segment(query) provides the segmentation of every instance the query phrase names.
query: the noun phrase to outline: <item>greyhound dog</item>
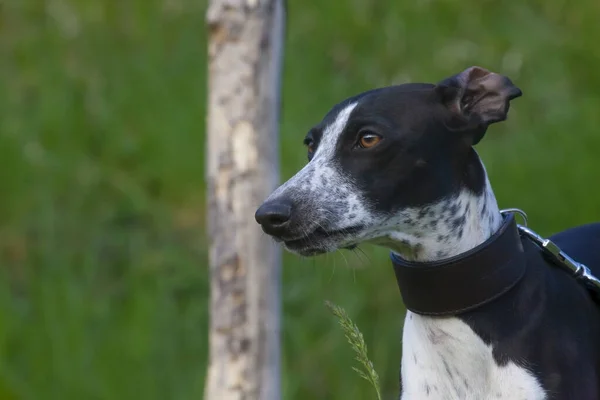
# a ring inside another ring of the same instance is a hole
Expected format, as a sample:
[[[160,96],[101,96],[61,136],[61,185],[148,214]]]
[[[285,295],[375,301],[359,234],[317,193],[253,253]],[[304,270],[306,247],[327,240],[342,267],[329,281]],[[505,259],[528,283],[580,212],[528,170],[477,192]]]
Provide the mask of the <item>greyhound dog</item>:
[[[255,218],[265,232],[294,254],[311,256],[370,242],[391,249],[392,262],[407,311],[403,330],[401,372],[401,400],[439,399],[584,400],[600,399],[600,309],[587,288],[563,270],[550,263],[538,243],[523,236],[513,214],[500,212],[484,167],[473,147],[483,138],[490,124],[506,120],[510,102],[522,94],[509,78],[475,66],[435,84],[412,83],[371,90],[337,104],[303,139],[308,151],[308,164],[269,196],[256,212]],[[597,274],[600,270],[600,224],[590,224],[564,231],[551,239]]]

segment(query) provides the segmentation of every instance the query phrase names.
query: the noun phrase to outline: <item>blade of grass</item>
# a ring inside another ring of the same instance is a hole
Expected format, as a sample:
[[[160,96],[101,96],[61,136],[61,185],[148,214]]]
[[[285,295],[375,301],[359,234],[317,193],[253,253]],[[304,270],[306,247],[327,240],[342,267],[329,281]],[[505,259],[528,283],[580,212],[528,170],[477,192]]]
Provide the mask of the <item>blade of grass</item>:
[[[368,350],[362,334],[358,327],[350,318],[344,309],[326,300],[325,304],[335,316],[336,316],[348,342],[356,355],[355,359],[359,364],[361,368],[351,367],[360,376],[371,384],[375,389],[378,400],[381,400],[379,377],[372,363],[368,357]]]

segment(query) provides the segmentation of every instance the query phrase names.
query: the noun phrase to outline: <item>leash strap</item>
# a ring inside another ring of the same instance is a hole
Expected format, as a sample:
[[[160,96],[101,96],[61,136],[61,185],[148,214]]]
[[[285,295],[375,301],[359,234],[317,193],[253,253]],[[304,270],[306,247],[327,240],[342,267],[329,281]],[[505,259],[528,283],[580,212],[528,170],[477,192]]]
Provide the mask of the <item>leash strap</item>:
[[[501,214],[516,213],[523,217],[525,225],[517,224],[518,229],[521,234],[529,239],[541,249],[544,255],[550,259],[554,264],[571,274],[577,280],[583,283],[592,293],[596,301],[600,301],[600,279],[592,274],[591,270],[584,264],[576,261],[569,256],[563,251],[552,241],[544,238],[526,226],[527,222],[527,216],[522,210],[516,209],[501,210]]]

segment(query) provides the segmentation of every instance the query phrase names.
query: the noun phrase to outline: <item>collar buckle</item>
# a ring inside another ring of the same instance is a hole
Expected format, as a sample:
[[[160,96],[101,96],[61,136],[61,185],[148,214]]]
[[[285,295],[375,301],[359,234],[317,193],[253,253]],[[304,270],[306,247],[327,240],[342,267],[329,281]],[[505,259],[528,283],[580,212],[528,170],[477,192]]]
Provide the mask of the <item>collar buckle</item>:
[[[528,217],[526,213],[522,210],[517,208],[506,208],[508,209],[504,209],[500,210],[501,215],[505,216],[508,214],[516,214],[520,216],[523,220],[523,226],[527,227],[528,223]],[[516,225],[520,226],[519,224]]]

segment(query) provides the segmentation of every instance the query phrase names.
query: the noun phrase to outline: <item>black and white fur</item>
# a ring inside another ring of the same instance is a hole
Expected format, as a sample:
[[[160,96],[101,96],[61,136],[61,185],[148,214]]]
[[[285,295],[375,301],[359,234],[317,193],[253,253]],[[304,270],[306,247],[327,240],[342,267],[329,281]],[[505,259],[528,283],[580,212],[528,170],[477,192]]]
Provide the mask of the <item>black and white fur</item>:
[[[437,84],[408,84],[373,90],[346,100],[337,105],[306,135],[309,163],[274,192],[257,211],[256,218],[266,232],[290,251],[307,257],[368,242],[384,246],[410,261],[431,261],[444,259],[468,251],[488,239],[501,226],[502,218],[483,165],[473,147],[484,135],[489,125],[505,119],[512,99],[521,95],[520,90],[507,78],[478,67],[472,67]],[[468,317],[429,317],[407,312],[403,331],[402,400],[429,399],[571,399],[565,396],[571,386],[552,382],[552,371],[566,374],[560,378],[580,381],[579,371],[556,368],[538,368],[540,363],[553,363],[553,357],[527,351],[511,351],[511,340],[535,341],[529,335],[536,330],[523,331],[519,312],[511,309],[491,311],[481,316],[475,313]],[[588,393],[595,400],[598,395],[599,348],[589,348],[587,335],[600,334],[599,330],[583,333],[578,351],[588,346],[590,360],[581,359],[592,380],[589,391],[572,393]],[[499,328],[487,319],[493,313],[513,313],[515,320],[497,315],[506,324]],[[361,146],[361,137],[377,137],[377,143],[372,146]],[[528,291],[522,298],[532,298]],[[548,353],[561,348],[547,348]],[[500,337],[495,333],[506,330]]]

